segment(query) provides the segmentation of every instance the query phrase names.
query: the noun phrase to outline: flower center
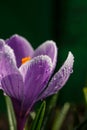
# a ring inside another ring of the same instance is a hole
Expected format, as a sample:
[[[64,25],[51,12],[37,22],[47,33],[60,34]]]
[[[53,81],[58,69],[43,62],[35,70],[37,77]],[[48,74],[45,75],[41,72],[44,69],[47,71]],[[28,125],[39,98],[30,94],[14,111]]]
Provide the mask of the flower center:
[[[31,59],[30,55],[29,57],[22,58],[22,61],[21,59],[22,64],[26,63],[26,62],[31,60]]]

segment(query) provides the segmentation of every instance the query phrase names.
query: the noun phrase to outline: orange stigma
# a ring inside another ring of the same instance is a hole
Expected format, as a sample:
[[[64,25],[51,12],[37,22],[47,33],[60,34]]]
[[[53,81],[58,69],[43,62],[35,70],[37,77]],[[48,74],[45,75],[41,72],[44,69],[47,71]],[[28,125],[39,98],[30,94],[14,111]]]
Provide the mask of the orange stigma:
[[[22,64],[26,63],[26,62],[31,60],[31,59],[30,55],[29,57],[22,58],[22,61],[21,59]]]

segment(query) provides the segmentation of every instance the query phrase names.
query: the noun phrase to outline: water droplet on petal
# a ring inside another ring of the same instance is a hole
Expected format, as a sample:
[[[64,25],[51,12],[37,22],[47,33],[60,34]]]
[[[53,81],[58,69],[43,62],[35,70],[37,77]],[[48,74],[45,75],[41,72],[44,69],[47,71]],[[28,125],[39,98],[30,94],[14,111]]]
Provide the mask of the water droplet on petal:
[[[56,77],[54,77],[53,80],[56,80]]]
[[[73,73],[73,69],[70,69],[70,73]]]
[[[57,92],[58,88],[58,86],[55,86],[54,89],[55,92]]]

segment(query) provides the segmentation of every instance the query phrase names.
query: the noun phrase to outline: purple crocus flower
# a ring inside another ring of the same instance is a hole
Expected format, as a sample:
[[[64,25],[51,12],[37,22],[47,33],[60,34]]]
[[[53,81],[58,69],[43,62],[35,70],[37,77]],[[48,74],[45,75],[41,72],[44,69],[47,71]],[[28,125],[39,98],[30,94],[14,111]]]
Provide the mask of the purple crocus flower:
[[[34,105],[37,101],[47,97],[58,92],[64,85],[72,72],[74,58],[71,52],[70,51],[66,60],[63,65],[56,74],[55,73],[51,80],[50,79],[52,75],[56,65],[57,59],[57,48],[55,42],[51,41],[47,41],[40,46],[34,51],[34,50],[28,41],[24,38],[18,35],[14,35],[9,39],[8,39],[5,41],[1,39],[0,42],[0,89],[2,89],[11,99],[13,104],[16,117],[17,121],[17,129],[19,130],[23,130],[24,126],[27,116],[31,110]],[[49,79],[50,81],[48,85],[48,83]]]

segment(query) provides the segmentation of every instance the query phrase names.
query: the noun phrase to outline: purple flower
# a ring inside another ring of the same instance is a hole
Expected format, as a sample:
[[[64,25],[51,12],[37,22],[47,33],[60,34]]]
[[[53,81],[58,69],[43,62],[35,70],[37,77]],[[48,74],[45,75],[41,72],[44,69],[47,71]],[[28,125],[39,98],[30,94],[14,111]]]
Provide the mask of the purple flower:
[[[0,41],[0,88],[11,98],[14,108],[16,116],[18,128],[18,130],[22,130],[24,126],[27,116],[31,110],[34,105],[37,101],[47,97],[58,92],[64,85],[68,79],[72,71],[73,66],[74,58],[71,52],[70,51],[66,60],[63,65],[56,74],[55,73],[51,80],[50,79],[52,75],[56,65],[57,59],[57,48],[55,42],[51,41],[47,41],[40,46],[34,51],[34,50],[28,41],[24,38],[18,35],[13,35],[11,38],[6,40],[7,41],[1,40]],[[48,83],[49,79],[50,81],[48,85]]]

